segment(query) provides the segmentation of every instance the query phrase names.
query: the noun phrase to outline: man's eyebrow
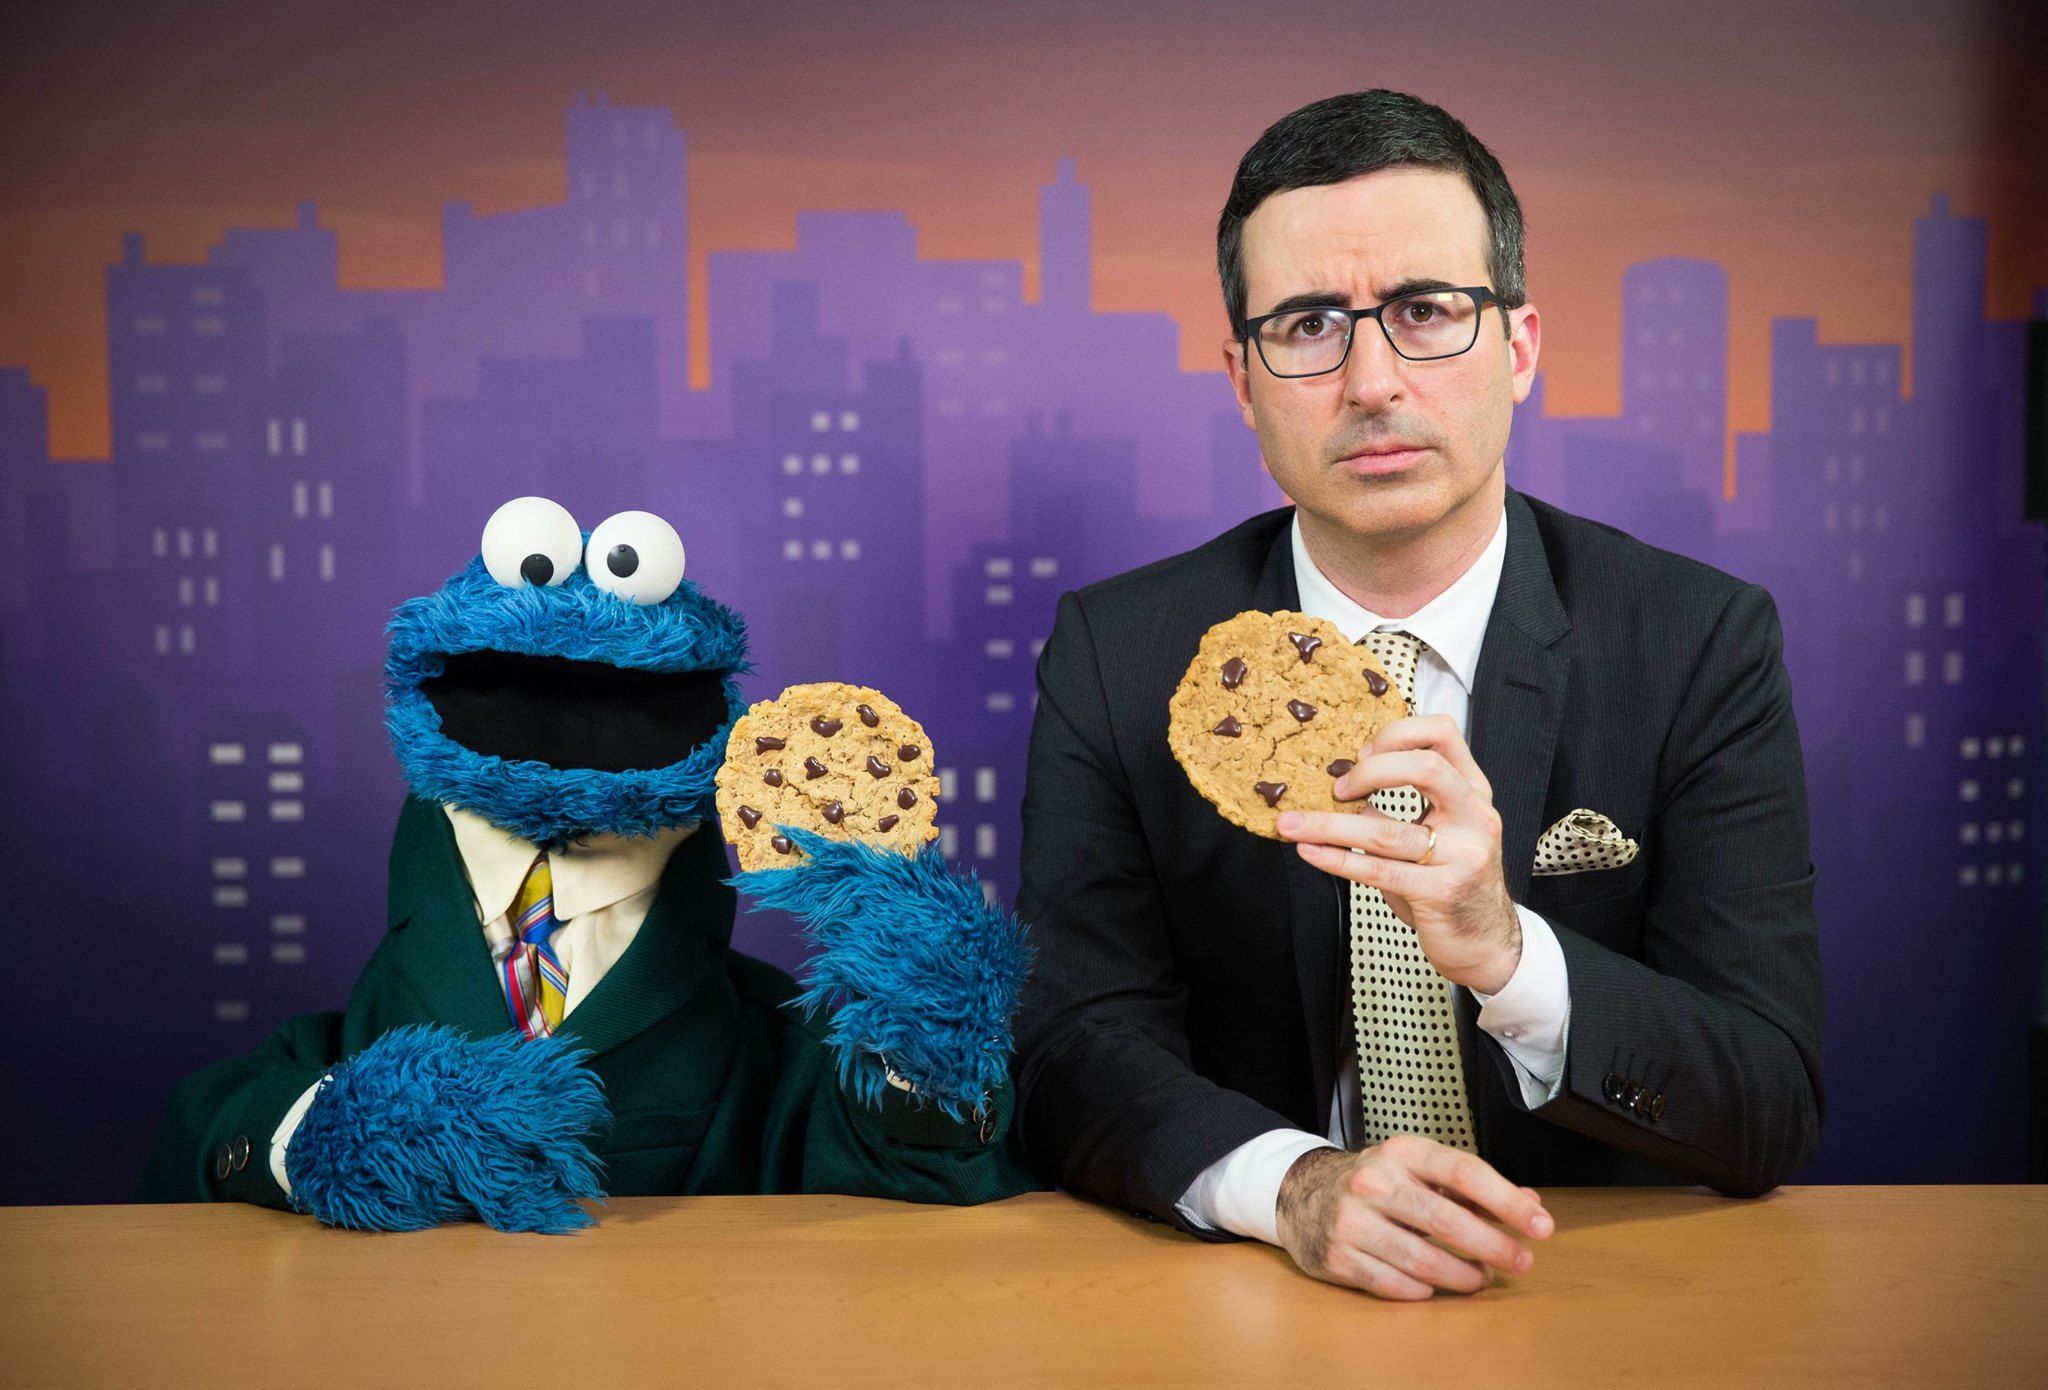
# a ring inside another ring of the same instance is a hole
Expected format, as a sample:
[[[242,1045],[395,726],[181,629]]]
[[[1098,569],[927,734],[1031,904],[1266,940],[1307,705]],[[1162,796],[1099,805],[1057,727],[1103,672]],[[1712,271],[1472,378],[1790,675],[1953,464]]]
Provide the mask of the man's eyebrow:
[[[1322,307],[1352,307],[1347,293],[1341,290],[1319,289],[1291,295],[1273,306],[1267,313],[1284,313],[1302,309]],[[1415,292],[1456,288],[1451,281],[1427,277],[1409,277],[1380,289],[1378,293],[1379,302],[1383,303],[1399,296]]]

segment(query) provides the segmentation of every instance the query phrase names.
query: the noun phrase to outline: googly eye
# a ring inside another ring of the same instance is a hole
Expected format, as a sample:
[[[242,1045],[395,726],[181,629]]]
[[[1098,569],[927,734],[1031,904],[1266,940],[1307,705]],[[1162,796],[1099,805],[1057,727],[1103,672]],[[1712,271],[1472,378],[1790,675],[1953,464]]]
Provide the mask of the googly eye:
[[[626,511],[607,518],[592,531],[587,546],[587,564],[592,582],[599,588],[638,605],[661,604],[676,591],[685,570],[685,549],[677,532],[665,519],[646,511]]]
[[[560,586],[574,573],[583,555],[582,534],[572,514],[554,500],[528,495],[506,502],[493,513],[484,529],[480,551],[487,569],[495,581],[507,587],[534,586]]]

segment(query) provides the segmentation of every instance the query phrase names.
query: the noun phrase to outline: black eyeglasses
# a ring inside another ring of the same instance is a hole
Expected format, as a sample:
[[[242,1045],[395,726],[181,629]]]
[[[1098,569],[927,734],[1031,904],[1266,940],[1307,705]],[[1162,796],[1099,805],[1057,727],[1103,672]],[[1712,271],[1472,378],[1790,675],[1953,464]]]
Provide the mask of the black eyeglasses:
[[[1396,297],[1372,308],[1355,309],[1332,305],[1297,308],[1247,319],[1245,329],[1270,374],[1293,379],[1324,374],[1340,369],[1348,358],[1357,319],[1376,319],[1395,352],[1409,361],[1426,361],[1462,355],[1475,345],[1484,308],[1490,303],[1508,307],[1490,287],[1477,286],[1420,291]]]

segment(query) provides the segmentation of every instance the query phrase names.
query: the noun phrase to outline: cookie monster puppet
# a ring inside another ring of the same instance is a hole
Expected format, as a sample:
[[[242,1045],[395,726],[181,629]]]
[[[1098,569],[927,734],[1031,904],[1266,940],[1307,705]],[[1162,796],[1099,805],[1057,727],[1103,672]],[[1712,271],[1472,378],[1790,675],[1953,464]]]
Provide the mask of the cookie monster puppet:
[[[1008,1144],[1010,1023],[1029,958],[1021,927],[928,845],[913,858],[792,828],[802,862],[728,879],[712,796],[728,733],[745,706],[734,678],[749,667],[743,620],[683,578],[684,548],[672,526],[644,511],[617,514],[586,535],[557,503],[529,496],[505,504],[486,525],[480,555],[436,593],[401,604],[388,629],[387,724],[409,786],[390,856],[388,929],[342,1010],[292,1019],[251,1055],[213,1065],[176,1088],[139,1188],[142,1201],[238,1200],[303,1212],[334,1226],[398,1231],[474,1217],[502,1230],[564,1232],[591,1222],[578,1200],[609,1195],[828,1192],[971,1204],[1038,1187]],[[780,970],[729,949],[737,889],[798,916],[813,947],[801,986]]]

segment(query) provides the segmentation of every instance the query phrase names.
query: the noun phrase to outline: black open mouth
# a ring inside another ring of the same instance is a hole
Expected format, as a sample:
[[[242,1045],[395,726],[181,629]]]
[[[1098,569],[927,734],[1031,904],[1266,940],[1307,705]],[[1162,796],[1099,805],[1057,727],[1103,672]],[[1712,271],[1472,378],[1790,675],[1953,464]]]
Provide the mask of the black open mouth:
[[[444,673],[421,682],[421,691],[439,714],[444,735],[473,752],[516,760],[537,760],[556,768],[617,772],[661,768],[686,759],[724,724],[729,714],[722,671],[654,672],[554,657],[482,651],[448,655]]]

